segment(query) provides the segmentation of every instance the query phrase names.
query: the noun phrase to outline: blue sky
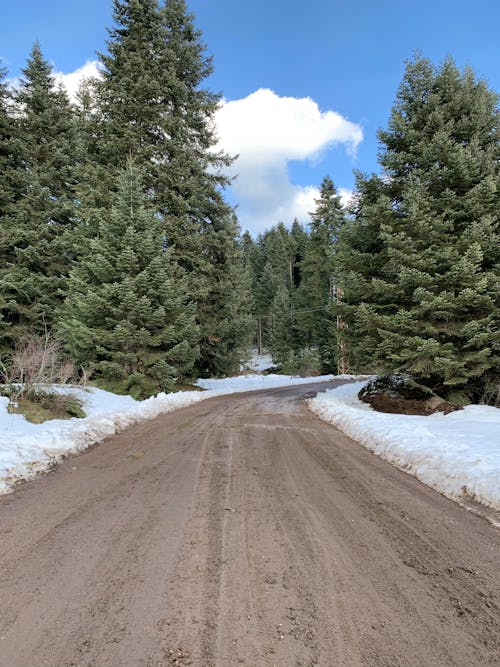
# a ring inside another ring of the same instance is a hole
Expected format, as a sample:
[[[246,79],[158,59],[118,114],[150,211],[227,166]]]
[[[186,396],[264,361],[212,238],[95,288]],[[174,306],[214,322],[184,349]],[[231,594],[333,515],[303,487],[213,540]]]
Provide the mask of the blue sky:
[[[220,120],[221,143],[229,150],[239,152],[242,157],[232,170],[240,174],[229,196],[238,205],[242,225],[257,232],[281,219],[288,225],[295,214],[305,222],[323,176],[328,173],[342,192],[353,188],[352,168],[368,172],[377,170],[377,127],[385,126],[404,68],[404,62],[417,49],[437,63],[450,53],[461,67],[468,64],[495,89],[500,92],[500,3],[495,0],[421,0],[410,2],[391,0],[309,0],[251,0],[187,0],[216,65],[208,87],[222,93],[229,105]],[[19,74],[35,38],[39,39],[44,53],[57,70],[67,74],[96,59],[95,52],[105,49],[106,27],[111,25],[112,0],[26,0],[19,2],[1,1],[0,55],[12,78]]]

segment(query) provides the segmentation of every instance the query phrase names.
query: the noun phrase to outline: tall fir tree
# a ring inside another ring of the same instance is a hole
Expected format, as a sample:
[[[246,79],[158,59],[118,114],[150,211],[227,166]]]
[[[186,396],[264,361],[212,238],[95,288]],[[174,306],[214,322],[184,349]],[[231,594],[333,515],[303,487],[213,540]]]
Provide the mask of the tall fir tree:
[[[296,218],[292,224],[289,234],[290,258],[290,296],[293,315],[292,322],[293,344],[293,348],[297,358],[300,358],[305,350],[310,348],[312,344],[311,338],[302,326],[302,315],[304,310],[309,307],[305,299],[303,273],[304,259],[307,251],[307,247],[309,240],[308,233]]]
[[[290,292],[293,282],[291,245],[288,231],[283,223],[279,223],[264,233],[259,242],[262,247],[264,262],[256,290],[256,301],[258,313],[263,315],[268,314],[279,286],[284,286]]]
[[[11,102],[11,96],[5,81],[7,74],[7,70],[0,66],[0,254],[3,263],[6,259],[9,242],[7,232],[7,217],[12,208],[14,202],[18,195],[18,190],[15,186],[15,179],[17,158],[15,141],[16,133],[15,119],[9,109]],[[6,308],[4,270],[0,269],[0,353],[5,347],[8,334],[8,324],[5,320]]]
[[[2,221],[2,247],[3,265],[0,270],[0,280],[5,301],[3,316],[10,325],[7,347],[12,348],[16,342],[25,335],[42,331],[53,326],[55,309],[62,299],[71,256],[70,247],[71,230],[74,220],[76,177],[75,165],[76,153],[76,130],[72,110],[66,95],[61,89],[55,89],[51,68],[43,56],[39,44],[35,42],[14,99],[16,113],[15,168],[11,175],[16,192]]]
[[[70,292],[61,312],[59,330],[70,354],[82,366],[95,368],[98,378],[114,387],[141,397],[162,390],[170,390],[177,380],[189,374],[198,355],[197,345],[198,333],[195,321],[195,305],[188,301],[186,279],[164,247],[162,226],[151,203],[144,194],[139,170],[130,163],[119,177],[115,200],[110,212],[103,209],[96,236],[89,241],[87,252],[73,270],[70,279]]]
[[[8,87],[6,82],[7,70],[0,66],[0,220],[2,220],[12,208],[13,203],[19,195],[19,188],[16,182],[16,176],[19,160],[16,142],[17,128],[16,120],[12,111],[12,94]]]
[[[224,339],[212,332],[218,317],[216,306],[223,282],[234,313],[242,313],[249,294],[229,290],[235,272],[228,258],[239,262],[237,231],[231,209],[224,200],[223,189],[229,181],[221,171],[232,162],[226,154],[214,150],[216,141],[213,119],[221,98],[201,86],[212,70],[211,60],[206,56],[200,33],[194,26],[194,20],[182,0],[168,0],[161,6],[154,0],[114,0],[115,27],[109,32],[108,55],[102,55],[103,78],[98,87],[98,103],[102,119],[101,166],[109,165],[110,174],[130,155],[144,170],[146,187],[151,193],[153,203],[164,222],[165,242],[176,261],[188,273],[191,297],[198,305],[200,348],[199,371],[205,374],[221,372],[220,363],[213,364],[229,350],[231,359],[246,337],[245,316],[240,321],[241,336],[232,335]]]
[[[211,264],[210,291],[198,306],[198,320],[204,324],[204,334],[201,340],[201,355],[197,367],[200,374],[204,377],[215,375],[230,375],[238,372],[243,357],[243,353],[251,342],[254,332],[253,303],[250,276],[244,261],[243,252],[240,243],[233,243],[239,229],[234,215],[216,232],[219,243],[214,245],[214,250],[219,247],[220,253]]]
[[[500,172],[498,129],[498,97],[468,69],[461,73],[450,58],[435,69],[427,59],[418,56],[408,65],[386,130],[380,132],[381,147],[380,160],[384,173],[376,185],[377,198],[364,211],[372,210],[368,224],[374,225],[371,267],[378,265],[377,275],[371,278],[371,288],[357,314],[357,327],[371,342],[375,361],[387,370],[399,370],[410,374],[417,382],[442,396],[460,401],[479,399],[485,385],[497,378],[500,369],[499,340],[499,246],[498,223]],[[366,271],[346,262],[350,283]]]
[[[73,249],[76,260],[88,240],[98,233],[98,222],[102,214],[102,209],[110,209],[117,181],[117,166],[105,165],[101,158],[101,152],[103,148],[103,119],[99,107],[97,97],[98,79],[94,77],[88,77],[81,82],[76,94],[74,109],[77,137],[77,173],[78,181],[76,195],[77,206],[76,211],[77,222],[73,239]]]
[[[100,53],[102,78],[95,84],[98,101],[99,141],[97,158],[105,167],[108,175],[100,188],[104,191],[102,198],[106,202],[106,192],[111,193],[116,180],[116,174],[120,172],[125,160],[131,158],[144,169],[145,186],[149,189],[154,187],[164,160],[166,139],[164,129],[166,112],[160,60],[163,56],[164,42],[157,0],[114,0],[113,5],[114,26],[110,29],[107,43],[108,53]]]
[[[311,216],[309,239],[302,266],[303,285],[302,289],[305,311],[301,318],[301,325],[308,333],[319,354],[320,369],[322,373],[333,373],[337,371],[337,319],[334,302],[334,290],[336,286],[335,250],[339,234],[345,220],[345,215],[340,198],[330,177],[326,176],[321,183],[320,195],[316,202],[316,207]]]
[[[368,177],[357,171],[354,199],[350,206],[350,215],[341,229],[336,247],[335,268],[335,277],[343,291],[343,299],[336,304],[336,311],[347,325],[342,334],[347,341],[351,370],[361,372],[384,372],[385,367],[377,358],[376,350],[378,343],[378,337],[372,335],[371,327],[367,327],[365,314],[374,308],[376,302],[379,310],[390,310],[396,307],[392,296],[387,294],[384,301],[379,288],[387,258],[387,250],[380,237],[380,227],[386,216],[388,203],[384,191],[384,181],[377,176]]]
[[[279,285],[277,289],[270,308],[271,320],[271,327],[269,339],[269,349],[271,353],[273,361],[281,366],[287,366],[291,360],[294,350],[294,338],[292,308],[289,289],[283,285]]]
[[[227,373],[235,368],[234,359],[241,347],[247,342],[250,299],[248,282],[244,280],[233,288],[235,273],[244,272],[243,259],[238,246],[238,231],[233,212],[223,198],[223,190],[229,182],[222,170],[232,162],[231,158],[215,148],[217,142],[213,119],[222,98],[202,86],[213,70],[212,60],[206,54],[206,48],[194,23],[194,16],[188,11],[184,0],[167,0],[161,8],[162,26],[165,32],[165,47],[161,64],[164,75],[164,88],[167,92],[166,103],[168,111],[165,129],[169,138],[167,163],[169,167],[162,172],[163,180],[158,186],[163,205],[167,238],[180,265],[188,271],[193,279],[193,297],[199,303],[199,320],[201,336],[201,352],[198,368],[203,375]],[[236,320],[228,328],[226,312],[232,312]],[[221,293],[226,295],[225,309],[219,307]],[[219,333],[213,336],[213,322],[218,322]],[[221,364],[225,356],[228,363]]]

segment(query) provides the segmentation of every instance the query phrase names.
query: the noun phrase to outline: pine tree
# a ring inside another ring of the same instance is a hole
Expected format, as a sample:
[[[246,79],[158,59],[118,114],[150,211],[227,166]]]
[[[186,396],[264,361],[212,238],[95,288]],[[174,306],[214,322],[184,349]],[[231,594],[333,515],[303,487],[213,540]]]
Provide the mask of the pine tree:
[[[332,293],[335,285],[335,248],[340,230],[344,222],[345,217],[340,198],[330,177],[326,176],[321,183],[320,196],[316,201],[316,207],[311,217],[309,239],[302,264],[303,286],[302,301],[308,311],[301,316],[301,328],[305,329],[319,353],[320,369],[322,373],[333,373],[337,371],[337,348],[338,344],[336,332],[337,322]]]
[[[115,200],[110,213],[104,209],[99,223],[97,236],[90,240],[87,252],[70,274],[70,293],[61,312],[60,332],[70,354],[80,365],[96,368],[97,377],[111,386],[141,397],[159,390],[169,390],[177,380],[189,374],[198,355],[197,345],[198,333],[195,321],[195,306],[186,299],[186,279],[164,247],[162,226],[151,203],[144,194],[139,171],[130,163],[119,178]]]
[[[238,372],[244,351],[248,346],[253,336],[254,321],[253,316],[254,307],[251,293],[250,276],[245,265],[241,244],[233,242],[238,229],[235,215],[231,220],[226,221],[218,233],[220,253],[213,264],[209,282],[210,290],[205,299],[199,304],[198,313],[199,320],[204,324],[201,342],[201,355],[197,367],[201,376],[206,377],[217,375],[230,375]]]
[[[16,146],[16,124],[14,116],[9,108],[12,103],[12,96],[5,81],[7,74],[7,70],[0,66],[0,221],[9,212],[18,194],[18,189],[16,185],[15,175],[18,164],[18,160]]]
[[[371,288],[357,315],[358,327],[372,342],[374,358],[383,368],[407,372],[419,383],[442,396],[458,400],[479,397],[483,387],[499,372],[499,246],[498,233],[499,185],[498,98],[483,81],[478,81],[471,70],[459,71],[450,58],[436,69],[424,58],[418,57],[409,63],[394,106],[387,130],[380,132],[381,148],[380,161],[385,173],[376,184],[377,198],[364,212],[371,208],[376,242],[371,266],[377,265],[377,276],[371,278]]]
[[[12,208],[17,195],[14,176],[16,172],[15,122],[9,110],[11,99],[5,80],[7,73],[6,69],[0,66],[0,252],[3,263],[6,259],[9,243],[7,236],[7,216]],[[5,287],[4,279],[5,264],[0,270],[0,352],[4,350],[8,326],[4,318],[6,312]]]
[[[295,218],[292,224],[289,235],[290,259],[290,297],[293,316],[292,322],[293,344],[293,349],[297,358],[301,358],[305,350],[310,348],[312,344],[311,339],[307,332],[302,325],[304,312],[309,307],[304,290],[304,277],[303,272],[304,264],[304,260],[307,250],[307,246],[309,241],[307,232]]]
[[[269,348],[274,362],[282,366],[286,366],[290,361],[293,354],[294,348],[293,321],[291,309],[291,303],[289,290],[283,285],[279,285],[271,305],[271,310],[272,324],[269,341]]]
[[[292,265],[291,252],[291,245],[288,231],[283,223],[279,224],[265,232],[261,240],[263,255],[265,259],[256,292],[256,300],[258,313],[263,315],[269,312],[271,305],[279,287],[283,286],[290,291],[293,280],[291,269]]]
[[[223,189],[229,181],[220,170],[232,162],[225,154],[216,152],[213,118],[221,97],[203,88],[202,84],[212,70],[211,60],[205,55],[205,47],[184,2],[179,0],[168,0],[160,7],[155,0],[114,0],[115,29],[111,30],[108,42],[109,55],[102,55],[103,79],[98,88],[98,101],[103,122],[103,133],[100,151],[101,166],[109,166],[110,175],[130,155],[143,171],[146,189],[151,193],[153,203],[164,224],[165,242],[171,255],[189,276],[190,296],[197,303],[201,346],[198,367],[202,374],[220,372],[221,364],[213,362],[227,353],[232,360],[238,346],[244,342],[246,334],[221,338],[224,317],[221,313],[221,330],[215,334],[222,283],[228,285],[233,280],[235,268],[229,260],[239,261],[237,250],[237,226],[233,224],[233,214],[223,197]],[[249,294],[233,292],[233,312],[241,313]],[[238,323],[244,329],[246,314]]]
[[[336,246],[335,262],[336,266],[335,277],[343,291],[342,301],[336,303],[336,311],[347,325],[342,334],[347,343],[351,370],[361,372],[383,372],[386,368],[378,362],[376,353],[378,338],[373,335],[372,327],[367,327],[368,315],[376,308],[382,311],[395,308],[392,296],[386,295],[385,302],[379,288],[382,280],[387,253],[380,236],[380,228],[387,214],[388,203],[384,191],[384,182],[377,176],[368,177],[357,171],[354,201],[350,207],[352,215],[347,218],[339,234],[339,240]]]
[[[0,281],[5,300],[4,317],[10,323],[8,346],[12,348],[16,340],[27,334],[43,331],[53,325],[54,310],[61,301],[70,260],[69,240],[74,217],[76,178],[75,166],[76,138],[73,114],[67,97],[62,90],[55,90],[50,66],[43,57],[39,45],[35,42],[14,100],[17,117],[15,143],[16,158],[14,171],[9,175],[16,188],[2,222],[2,254],[4,262],[0,270]]]
[[[76,261],[79,257],[81,248],[85,247],[86,242],[98,233],[98,221],[102,214],[102,210],[111,207],[119,172],[114,166],[103,164],[100,156],[103,145],[103,119],[98,105],[97,90],[99,83],[98,79],[88,78],[81,82],[76,98],[74,109],[77,140],[76,154],[77,158],[77,167],[76,216],[77,222],[73,237],[73,252]]]
[[[117,173],[121,171],[124,161],[131,158],[144,169],[145,188],[154,188],[164,159],[166,139],[164,129],[166,109],[165,104],[165,92],[162,87],[160,61],[164,47],[164,40],[160,23],[158,0],[113,0],[115,26],[109,30],[108,54],[100,54],[102,77],[95,85],[98,103],[99,136],[98,159],[107,169],[108,176],[102,189],[111,192]]]
[[[224,153],[215,151],[216,139],[213,119],[220,102],[220,96],[203,87],[203,83],[213,70],[212,59],[206,56],[206,48],[194,23],[194,16],[188,12],[184,0],[167,0],[161,9],[162,25],[165,32],[165,48],[163,54],[164,89],[169,93],[166,99],[169,112],[166,117],[166,132],[169,137],[167,160],[169,168],[162,171],[162,179],[158,186],[161,193],[167,238],[180,265],[193,276],[193,297],[199,303],[199,320],[201,336],[201,353],[198,367],[201,374],[217,374],[235,367],[234,359],[248,339],[248,321],[250,298],[247,280],[243,280],[232,290],[235,274],[244,271],[243,259],[238,248],[238,229],[232,211],[223,198],[223,189],[229,182],[221,170],[233,161]],[[226,305],[237,318],[229,328],[225,311],[219,307],[221,294],[231,295],[231,302]],[[213,322],[217,322],[218,334],[213,334]],[[221,364],[225,355],[228,359],[227,364]]]

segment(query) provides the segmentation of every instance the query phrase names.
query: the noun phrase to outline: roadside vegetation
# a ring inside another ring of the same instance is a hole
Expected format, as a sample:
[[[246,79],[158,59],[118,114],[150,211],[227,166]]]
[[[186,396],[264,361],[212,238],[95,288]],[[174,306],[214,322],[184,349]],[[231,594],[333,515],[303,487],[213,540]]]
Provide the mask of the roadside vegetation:
[[[44,337],[28,339],[14,351],[8,366],[4,364],[0,367],[0,395],[9,398],[8,412],[12,413],[23,414],[29,422],[38,424],[51,419],[68,419],[74,417],[85,418],[81,400],[68,393],[55,390],[55,386],[60,387],[76,382],[76,373],[74,363],[64,356],[60,344],[47,332]],[[82,377],[78,381],[82,387]]]

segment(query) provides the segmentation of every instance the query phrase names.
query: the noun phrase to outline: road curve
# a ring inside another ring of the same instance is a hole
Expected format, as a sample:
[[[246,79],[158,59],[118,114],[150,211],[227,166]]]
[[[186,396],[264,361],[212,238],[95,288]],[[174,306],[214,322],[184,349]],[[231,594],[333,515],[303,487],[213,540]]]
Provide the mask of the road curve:
[[[270,666],[289,667],[387,666],[443,667],[500,665],[500,531],[377,457],[307,411],[304,398],[329,385],[308,385],[214,398],[134,427],[77,457],[70,458],[44,478],[20,486],[15,493],[0,498],[0,666],[5,667],[44,667]]]

